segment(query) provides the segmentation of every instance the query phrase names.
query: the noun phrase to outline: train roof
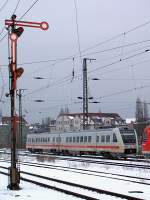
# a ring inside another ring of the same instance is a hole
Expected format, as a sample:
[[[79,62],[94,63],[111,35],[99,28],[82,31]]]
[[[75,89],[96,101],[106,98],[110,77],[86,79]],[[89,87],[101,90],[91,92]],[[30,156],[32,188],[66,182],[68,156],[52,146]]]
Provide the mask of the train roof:
[[[55,135],[61,134],[59,135],[68,134],[74,133],[72,134],[87,133],[92,133],[90,134],[95,133],[97,133],[101,131],[107,131],[105,132],[109,131],[113,131],[115,129],[126,130],[130,130],[132,129],[125,126],[120,126],[122,127],[110,127],[97,129],[93,130],[89,130],[75,131],[61,132],[50,132],[36,133],[30,133],[29,132],[28,137],[33,136],[43,136],[47,135],[51,136],[49,135],[53,135],[57,134]]]

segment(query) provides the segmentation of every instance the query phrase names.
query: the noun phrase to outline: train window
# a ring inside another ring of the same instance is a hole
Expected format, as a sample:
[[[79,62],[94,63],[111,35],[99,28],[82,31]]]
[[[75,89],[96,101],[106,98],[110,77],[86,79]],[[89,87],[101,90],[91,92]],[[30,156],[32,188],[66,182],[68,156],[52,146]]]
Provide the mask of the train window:
[[[77,138],[77,143],[79,143],[79,135]]]
[[[83,136],[80,137],[80,142],[83,142]]]
[[[106,142],[109,143],[110,141],[110,135],[107,135],[106,138]]]
[[[99,140],[99,136],[96,136],[96,141],[98,144]]]
[[[57,142],[61,142],[61,138],[60,136],[57,138]]]
[[[75,143],[75,137],[73,137],[73,143]]]
[[[105,136],[103,134],[101,137],[101,142],[105,142]]]
[[[127,144],[128,143],[136,143],[136,138],[134,134],[122,134],[121,137],[122,135],[123,142]]]
[[[59,138],[57,136],[56,138],[56,142],[59,142]]]
[[[68,137],[66,137],[66,144],[68,141]]]
[[[55,137],[53,137],[53,142],[55,142]]]
[[[48,136],[48,142],[50,142],[50,138]]]
[[[36,138],[36,142],[38,142],[38,138]]]
[[[117,142],[117,138],[115,133],[113,133],[113,142]]]
[[[88,141],[90,144],[92,137],[91,136],[88,136]]]
[[[86,144],[87,140],[87,136],[84,136],[84,141]]]
[[[70,142],[72,142],[72,137],[70,137]]]
[[[32,143],[34,143],[35,142],[33,137],[32,139]]]

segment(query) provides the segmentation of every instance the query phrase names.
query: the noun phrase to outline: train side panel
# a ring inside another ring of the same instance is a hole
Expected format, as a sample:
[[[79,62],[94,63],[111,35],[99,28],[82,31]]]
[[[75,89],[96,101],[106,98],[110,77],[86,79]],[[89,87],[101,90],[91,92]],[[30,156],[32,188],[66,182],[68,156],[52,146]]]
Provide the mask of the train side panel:
[[[144,130],[143,140],[142,147],[142,153],[147,156],[150,157],[150,126],[147,126]]]
[[[27,141],[26,148],[31,151],[34,152],[39,152],[46,151],[67,154],[100,154],[105,152],[106,153],[122,154],[127,153],[134,153],[133,149],[134,149],[136,145],[134,139],[134,143],[129,140],[128,139],[128,143],[126,143],[127,139],[127,137],[131,137],[131,133],[122,129],[124,131],[120,134],[119,128],[109,128],[107,129],[103,129],[92,131],[85,131],[64,133],[49,133],[33,134],[29,134],[27,137]]]

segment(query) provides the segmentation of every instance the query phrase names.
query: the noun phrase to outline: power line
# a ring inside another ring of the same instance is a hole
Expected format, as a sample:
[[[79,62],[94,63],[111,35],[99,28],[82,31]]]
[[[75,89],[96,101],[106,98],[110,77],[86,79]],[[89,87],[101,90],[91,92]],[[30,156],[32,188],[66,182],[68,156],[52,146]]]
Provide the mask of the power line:
[[[128,30],[128,31],[118,34],[110,38],[105,40],[90,47],[82,51],[83,52],[90,50],[97,47],[98,46],[102,45],[116,39],[122,36],[124,36],[124,35],[134,31],[147,25],[150,24],[150,20],[146,22],[133,28]]]
[[[18,0],[18,1],[15,8],[13,12],[14,15],[18,7],[21,0]]]
[[[150,42],[150,39],[146,40],[145,40],[137,42],[131,43],[124,45],[122,45],[114,47],[111,48],[98,51],[89,53],[82,56],[86,56],[95,54],[102,53],[110,51],[115,50],[122,48],[128,47],[136,45],[147,42]]]
[[[51,62],[56,62],[60,63],[59,62],[68,60],[72,60],[72,57],[63,57],[65,58],[51,59],[37,61],[33,61],[29,62],[18,63],[18,65],[28,65],[37,64]],[[87,54],[84,54],[84,56],[90,55],[94,54],[101,53],[114,50],[124,47],[127,47],[137,45],[142,43],[149,42],[150,40],[145,40],[137,42],[136,42],[121,46],[117,46],[112,48],[106,49],[99,51]],[[142,49],[146,47],[149,47],[149,45],[146,46],[136,50],[133,50],[129,52],[128,53],[135,51],[134,52]],[[116,56],[114,56],[111,58],[117,57],[121,56],[120,55],[120,54]],[[1,65],[0,66],[8,66],[7,64],[3,64]],[[52,63],[54,64],[50,64],[52,65],[56,65],[57,63]],[[78,56],[74,57],[77,58],[78,58]],[[43,70],[43,67],[40,68]],[[125,54],[127,54],[126,52]],[[47,67],[49,67],[48,65]],[[39,69],[38,70],[39,72]]]
[[[137,56],[141,55],[150,51],[150,49],[147,49],[139,53],[131,55],[131,56],[121,59],[120,59],[109,64],[103,65],[105,66],[98,67],[88,72],[89,73],[91,73],[101,69],[107,68],[113,65],[126,60],[133,58]]]
[[[19,19],[20,20],[32,9],[39,0],[38,0],[34,1],[34,2],[27,10]]]
[[[4,9],[7,4],[9,0],[6,0],[2,6],[0,8],[0,12]]]
[[[78,13],[76,0],[74,0],[74,4],[76,17],[76,27],[77,31],[76,29],[77,33],[78,47],[79,53],[81,64],[82,66],[82,58],[81,49],[80,40],[79,31],[78,18]]]
[[[63,78],[63,79],[58,81],[58,82],[51,84],[49,84],[40,88],[37,89],[31,92],[26,94],[25,96],[30,95],[31,95],[38,92],[42,90],[42,91],[49,88],[50,87],[58,85],[71,80],[71,75],[69,75]],[[135,57],[144,53],[149,52],[149,49],[146,49],[146,50],[137,54],[132,55],[121,60],[118,60],[106,65],[99,67],[88,72],[89,73],[91,73],[98,70],[110,67],[111,66],[118,63],[129,59]],[[76,75],[75,78],[80,77],[81,77],[82,74],[80,72],[79,75]]]
[[[110,97],[122,94],[135,91],[135,90],[139,90],[143,89],[148,88],[150,87],[150,85],[141,85],[141,86],[129,89],[116,92],[106,95],[104,95],[100,97],[94,99],[100,99],[108,97]]]

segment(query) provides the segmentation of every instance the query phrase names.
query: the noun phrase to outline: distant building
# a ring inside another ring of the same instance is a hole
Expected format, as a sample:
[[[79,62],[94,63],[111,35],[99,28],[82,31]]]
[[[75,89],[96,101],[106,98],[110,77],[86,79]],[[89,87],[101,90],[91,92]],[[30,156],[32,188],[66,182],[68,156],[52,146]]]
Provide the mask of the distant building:
[[[0,129],[0,148],[10,148],[11,140],[11,117],[8,117],[6,116],[1,118]],[[19,130],[19,117],[17,117],[17,128],[16,137],[17,147],[20,148],[25,148],[26,138],[27,133],[28,135],[29,130],[27,121],[23,118],[22,119],[22,135],[20,135]]]
[[[104,127],[115,126],[125,124],[125,120],[120,117],[117,113],[88,113],[88,129],[98,129],[102,127]],[[60,113],[56,120],[56,131],[61,131],[65,132],[72,131],[78,131],[83,130],[83,113]]]
[[[7,125],[5,124],[10,125],[11,123],[11,117],[5,116],[4,117],[3,116],[1,120],[3,125],[4,124]],[[22,117],[22,122],[25,126],[26,125],[28,124],[26,120],[23,118]],[[18,116],[16,118],[16,122],[19,123],[19,119],[20,120]]]

